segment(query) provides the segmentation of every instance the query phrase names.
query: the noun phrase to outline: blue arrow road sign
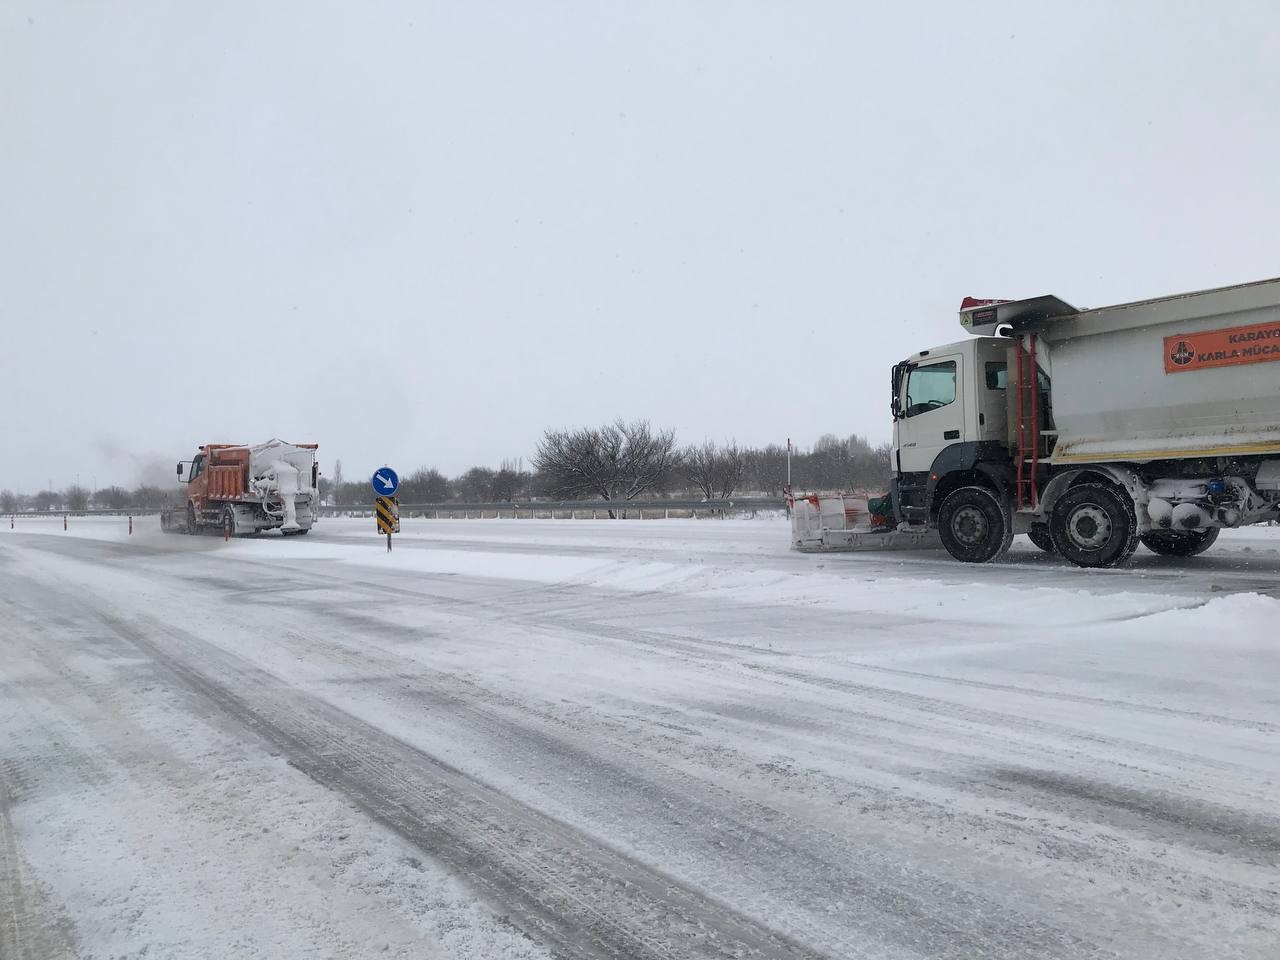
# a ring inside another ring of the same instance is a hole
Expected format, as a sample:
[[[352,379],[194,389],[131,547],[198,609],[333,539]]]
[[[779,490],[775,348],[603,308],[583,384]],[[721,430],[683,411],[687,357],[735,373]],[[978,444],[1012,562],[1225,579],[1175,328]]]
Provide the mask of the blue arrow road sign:
[[[371,479],[371,484],[375,495],[389,497],[395,495],[400,485],[399,477],[393,469],[385,466],[375,471]]]

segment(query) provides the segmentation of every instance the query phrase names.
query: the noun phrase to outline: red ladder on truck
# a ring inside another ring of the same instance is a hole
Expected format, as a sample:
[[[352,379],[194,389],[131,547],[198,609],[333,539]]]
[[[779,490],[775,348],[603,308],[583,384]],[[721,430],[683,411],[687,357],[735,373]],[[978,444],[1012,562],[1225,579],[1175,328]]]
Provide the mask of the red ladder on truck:
[[[1036,338],[1034,334],[1027,334],[1024,341],[1020,337],[1016,346],[1016,377],[1014,383],[1017,449],[1015,458],[1017,503],[1017,510],[1034,510],[1038,505],[1037,480],[1041,439],[1039,382],[1036,355]]]

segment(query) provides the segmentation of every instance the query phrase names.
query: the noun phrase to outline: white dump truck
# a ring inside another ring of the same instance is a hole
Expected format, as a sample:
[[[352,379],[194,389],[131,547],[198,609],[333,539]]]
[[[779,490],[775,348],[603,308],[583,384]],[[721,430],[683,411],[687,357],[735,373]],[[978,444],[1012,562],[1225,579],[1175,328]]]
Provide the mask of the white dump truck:
[[[964,301],[959,322],[974,337],[919,352],[892,367],[893,463],[892,524],[871,527],[864,501],[818,496],[794,501],[792,546],[804,550],[924,545],[935,537],[956,560],[990,562],[1007,551],[1015,533],[1027,533],[1036,545],[1084,567],[1109,567],[1126,562],[1140,542],[1159,554],[1191,557],[1211,547],[1222,529],[1280,519],[1280,278],[1096,309],[1078,309],[1052,295],[1017,301]]]

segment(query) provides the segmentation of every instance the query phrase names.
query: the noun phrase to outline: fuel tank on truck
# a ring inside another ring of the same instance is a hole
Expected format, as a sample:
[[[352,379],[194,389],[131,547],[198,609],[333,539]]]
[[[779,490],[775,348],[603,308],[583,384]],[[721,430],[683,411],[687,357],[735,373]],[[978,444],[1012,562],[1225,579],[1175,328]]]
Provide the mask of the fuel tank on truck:
[[[1038,333],[1041,358],[1047,355],[1051,384],[1053,418],[1058,437],[1051,459],[1053,463],[1138,462],[1167,459],[1280,453],[1280,278],[1266,281],[1084,311],[1042,320],[1026,327]]]

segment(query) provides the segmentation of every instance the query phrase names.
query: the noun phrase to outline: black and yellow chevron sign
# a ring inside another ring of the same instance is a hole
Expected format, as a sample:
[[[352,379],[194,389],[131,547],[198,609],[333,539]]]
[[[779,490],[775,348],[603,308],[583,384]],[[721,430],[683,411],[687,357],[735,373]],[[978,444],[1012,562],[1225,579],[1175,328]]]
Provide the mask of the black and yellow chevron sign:
[[[378,531],[383,534],[400,533],[399,509],[397,499],[393,497],[384,497],[378,496],[376,500],[375,511]]]

